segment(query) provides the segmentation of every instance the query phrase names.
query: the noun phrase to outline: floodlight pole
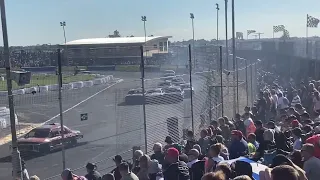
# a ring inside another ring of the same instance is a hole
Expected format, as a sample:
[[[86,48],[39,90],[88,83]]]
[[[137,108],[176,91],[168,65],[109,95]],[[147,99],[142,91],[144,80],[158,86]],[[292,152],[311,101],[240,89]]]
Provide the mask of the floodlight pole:
[[[195,38],[194,23],[194,14],[192,13],[190,13],[190,16],[192,24],[192,33],[193,45],[192,49],[193,53],[193,62],[194,64],[193,69],[195,70],[196,69],[196,65],[195,52]]]
[[[16,130],[15,119],[14,100],[12,90],[11,68],[11,65],[9,57],[9,46],[8,41],[7,26],[6,19],[5,4],[4,0],[0,0],[1,18],[2,26],[2,30],[4,49],[4,55],[6,71],[7,85],[8,96],[8,100],[10,116],[10,122],[12,141],[12,161],[13,177],[12,177],[14,180],[19,177],[19,178],[23,179],[21,164],[20,152],[19,152],[18,148]]]

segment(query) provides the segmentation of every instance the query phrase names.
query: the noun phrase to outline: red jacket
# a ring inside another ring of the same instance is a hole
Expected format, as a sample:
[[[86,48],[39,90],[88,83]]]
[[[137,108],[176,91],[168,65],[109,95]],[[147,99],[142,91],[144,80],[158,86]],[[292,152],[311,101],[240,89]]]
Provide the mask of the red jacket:
[[[314,151],[314,156],[320,159],[320,134],[316,134],[318,135],[314,135],[307,139],[306,142],[307,143],[313,144],[315,148]]]

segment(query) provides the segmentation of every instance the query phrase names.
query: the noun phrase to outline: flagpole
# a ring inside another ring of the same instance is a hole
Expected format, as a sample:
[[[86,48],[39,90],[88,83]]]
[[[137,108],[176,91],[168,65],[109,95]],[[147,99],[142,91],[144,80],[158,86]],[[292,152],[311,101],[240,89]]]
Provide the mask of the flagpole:
[[[248,30],[247,32],[247,41],[248,39]]]
[[[273,41],[274,39],[274,25],[272,30],[273,32]]]
[[[308,44],[308,22],[309,16],[307,13],[307,17],[306,30],[306,58],[308,58],[309,54],[309,53],[308,50],[309,52],[308,47],[309,49]]]

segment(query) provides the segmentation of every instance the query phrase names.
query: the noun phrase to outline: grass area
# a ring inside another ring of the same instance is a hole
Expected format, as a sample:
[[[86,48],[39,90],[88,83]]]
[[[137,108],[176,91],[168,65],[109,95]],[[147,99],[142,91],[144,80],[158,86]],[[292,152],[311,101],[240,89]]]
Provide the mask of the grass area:
[[[58,80],[58,76],[53,74],[44,75],[40,75],[36,74],[34,75],[32,75],[30,83],[24,86],[18,86],[13,80],[13,89],[19,89],[23,88],[32,87],[39,85],[39,86],[48,85],[57,84]],[[67,83],[79,81],[86,81],[94,79],[95,77],[94,75],[86,74],[80,74],[75,76],[71,75],[63,75],[63,83]],[[7,90],[7,86],[6,81],[0,81],[0,91],[4,91]]]

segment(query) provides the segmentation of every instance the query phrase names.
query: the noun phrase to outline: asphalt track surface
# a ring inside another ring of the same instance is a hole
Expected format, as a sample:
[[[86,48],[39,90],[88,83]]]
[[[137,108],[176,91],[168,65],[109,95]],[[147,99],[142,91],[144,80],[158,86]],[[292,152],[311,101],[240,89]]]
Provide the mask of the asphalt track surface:
[[[101,172],[105,173],[109,171],[114,164],[111,158],[117,154],[122,154],[125,159],[131,158],[132,154],[131,150],[133,146],[139,146],[143,149],[144,140],[143,119],[142,106],[138,105],[127,105],[123,104],[124,98],[129,89],[140,87],[140,73],[108,72],[105,74],[113,74],[114,77],[123,79],[124,81],[117,84],[102,85],[63,92],[63,109],[68,111],[64,113],[64,124],[73,129],[79,130],[84,134],[84,138],[80,140],[77,146],[66,149],[66,168],[76,169],[75,174],[84,175],[85,171],[84,167],[87,162],[97,162],[98,168]],[[156,104],[146,105],[147,123],[147,132],[148,150],[151,150],[153,142],[162,142],[167,134],[167,127],[165,120],[170,117],[177,116],[181,127],[190,128],[191,124],[190,119],[190,100],[187,99],[182,102],[174,104]],[[25,95],[22,97],[15,97],[16,111],[20,118],[20,122],[37,123],[42,123],[57,115],[59,111],[57,92],[40,93],[33,95]],[[60,179],[59,175],[62,171],[62,154],[60,150],[46,155],[21,155],[25,160],[29,175],[36,175],[43,179]],[[11,176],[11,158],[8,144],[0,146],[0,179],[9,179]],[[196,95],[194,106],[194,113],[197,119],[202,107],[205,97],[201,89],[203,82],[201,78],[193,78]],[[155,86],[159,80],[146,80],[146,88]],[[90,119],[86,121],[80,121],[80,113],[88,113]],[[146,79],[159,78],[160,74],[146,73]],[[53,118],[51,122],[60,122],[59,117]],[[4,104],[6,99],[0,99],[0,102]],[[187,81],[188,77],[184,75],[184,79]],[[92,98],[86,99],[91,96]]]

